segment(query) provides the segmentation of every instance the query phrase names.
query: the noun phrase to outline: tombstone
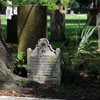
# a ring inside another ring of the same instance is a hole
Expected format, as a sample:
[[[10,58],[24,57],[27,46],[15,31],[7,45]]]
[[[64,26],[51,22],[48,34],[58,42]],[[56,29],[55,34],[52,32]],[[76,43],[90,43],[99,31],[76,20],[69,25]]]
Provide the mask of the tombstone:
[[[65,31],[65,14],[64,13],[60,13],[63,11],[59,12],[59,10],[56,10],[51,12],[50,26],[50,30],[51,34],[50,37],[50,41],[65,41],[66,40]]]
[[[70,15],[73,16],[75,15],[74,11],[72,10],[71,9]]]
[[[98,26],[98,47],[100,50],[100,26]]]
[[[90,20],[89,25],[96,25],[96,15],[97,15],[97,8],[94,8],[92,9],[91,8],[87,10],[87,21],[89,21]],[[90,19],[91,19],[91,20]]]
[[[43,38],[39,40],[37,46],[36,44],[36,48],[33,50],[32,51],[29,47],[27,50],[27,57],[28,73],[28,78],[32,80],[36,81],[43,84],[46,84],[46,82],[50,82],[54,85],[60,85],[61,80],[61,76],[60,61],[60,49],[58,48],[55,50],[52,49],[51,45],[50,45],[48,40],[45,38]]]
[[[100,26],[100,13],[98,13],[96,17],[96,25],[99,26]]]
[[[100,14],[99,12],[96,18],[96,24],[98,27],[98,47],[100,50]]]

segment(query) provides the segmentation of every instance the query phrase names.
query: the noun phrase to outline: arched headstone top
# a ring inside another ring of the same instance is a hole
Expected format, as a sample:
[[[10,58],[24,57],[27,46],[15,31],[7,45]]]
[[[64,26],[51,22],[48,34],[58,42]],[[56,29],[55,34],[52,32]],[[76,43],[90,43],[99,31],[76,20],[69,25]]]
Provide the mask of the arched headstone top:
[[[43,38],[39,40],[37,46],[39,52],[44,53],[50,53],[51,52],[56,53],[54,49],[53,49],[49,43],[49,41],[45,38]]]
[[[57,52],[58,50],[55,51],[49,43],[49,42],[46,38],[42,38],[40,39],[39,39],[37,44],[34,50],[33,50],[30,48],[27,49],[27,52],[30,53],[32,54],[30,55],[54,55],[59,54]],[[58,49],[58,48],[57,47],[57,49]]]

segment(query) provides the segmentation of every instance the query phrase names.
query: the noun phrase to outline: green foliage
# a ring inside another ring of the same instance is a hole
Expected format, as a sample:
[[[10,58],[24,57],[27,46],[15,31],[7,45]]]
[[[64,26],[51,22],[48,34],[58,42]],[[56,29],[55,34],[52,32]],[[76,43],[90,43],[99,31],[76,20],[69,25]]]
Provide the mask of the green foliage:
[[[75,0],[70,0],[68,7],[72,9],[80,8],[79,7],[79,3]]]
[[[46,6],[50,9],[54,9],[52,10],[58,9],[57,1],[59,0],[9,0],[12,1],[13,5],[23,5],[32,3],[36,3],[41,5]],[[61,0],[61,4],[65,7],[69,6],[68,5],[69,0]],[[4,5],[8,5],[7,0],[1,0],[0,2],[4,4]]]
[[[86,7],[94,0],[84,0],[86,1],[82,0],[76,0],[80,5],[80,7]]]
[[[85,52],[89,54],[91,53],[87,51],[86,46],[88,45],[88,41],[90,37],[93,33],[96,28],[97,27],[91,28],[88,26],[86,26],[83,30],[81,34],[81,40],[78,47],[73,60],[72,61],[72,67],[75,67],[77,64],[77,57],[78,57],[80,53],[81,53]]]
[[[66,8],[68,7],[68,4],[70,0],[61,0],[61,4]]]
[[[88,42],[88,40],[93,33],[96,28],[97,27],[92,28],[88,26],[86,26],[83,30],[81,36],[81,42],[79,44],[78,49],[76,55],[77,57],[79,53],[83,52],[83,51],[86,46]]]
[[[26,52],[20,52],[17,57],[16,60],[17,67],[22,67],[22,66],[24,63],[24,58],[26,54],[24,53]]]
[[[89,44],[88,41],[91,36],[96,28],[97,27],[92,28],[92,27],[87,26],[83,28],[81,35],[81,40],[79,44],[79,45],[74,48],[74,51],[70,50],[67,50],[67,53],[63,53],[63,55],[67,57],[66,60],[67,58],[66,62],[67,66],[68,66],[74,69],[75,67],[80,65],[82,62],[78,60],[80,60],[80,57],[79,56],[83,53],[87,54],[85,55],[89,54],[87,55],[91,54],[88,50],[87,48]]]
[[[40,0],[40,4],[43,4],[41,5],[46,6],[50,9],[58,9],[58,8],[57,4],[56,6],[57,0],[49,0],[49,3],[48,0]]]
[[[10,0],[12,1],[14,5],[18,5],[16,4],[21,5],[28,4],[32,2],[35,2],[35,0]]]

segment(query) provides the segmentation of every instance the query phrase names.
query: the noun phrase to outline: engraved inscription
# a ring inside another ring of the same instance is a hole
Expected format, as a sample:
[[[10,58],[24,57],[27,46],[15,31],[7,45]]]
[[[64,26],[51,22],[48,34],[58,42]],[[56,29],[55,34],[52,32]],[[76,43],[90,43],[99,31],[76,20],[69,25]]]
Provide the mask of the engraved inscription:
[[[57,49],[56,51],[52,49],[52,48],[47,39],[43,38],[39,40],[37,46],[36,44],[36,48],[33,50],[30,49],[30,47],[27,51],[27,56],[28,72],[29,70],[28,76],[29,78],[36,81],[41,83],[45,83],[48,80],[52,81],[57,84],[60,84],[61,76],[60,61],[60,49]]]

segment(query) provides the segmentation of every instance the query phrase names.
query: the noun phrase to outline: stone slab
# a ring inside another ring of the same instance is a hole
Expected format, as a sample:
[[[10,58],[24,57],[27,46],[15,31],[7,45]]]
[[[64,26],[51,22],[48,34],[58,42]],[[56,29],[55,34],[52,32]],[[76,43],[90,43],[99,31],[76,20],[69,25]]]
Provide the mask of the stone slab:
[[[64,99],[52,99],[40,98],[34,98],[24,97],[20,97],[8,96],[0,96],[0,100],[66,100]]]
[[[98,13],[98,15],[96,17],[96,25],[99,26],[100,26],[100,13]]]
[[[28,78],[30,78],[32,80],[36,81],[40,83],[44,83],[43,84],[47,81],[52,81],[58,85],[59,84],[60,86],[61,80],[61,75],[60,60],[60,49],[58,48],[55,50],[53,49],[49,43],[49,41],[45,38],[43,38],[39,40],[34,50],[33,50],[30,48],[27,49],[27,63],[28,69],[27,67],[28,73]]]

